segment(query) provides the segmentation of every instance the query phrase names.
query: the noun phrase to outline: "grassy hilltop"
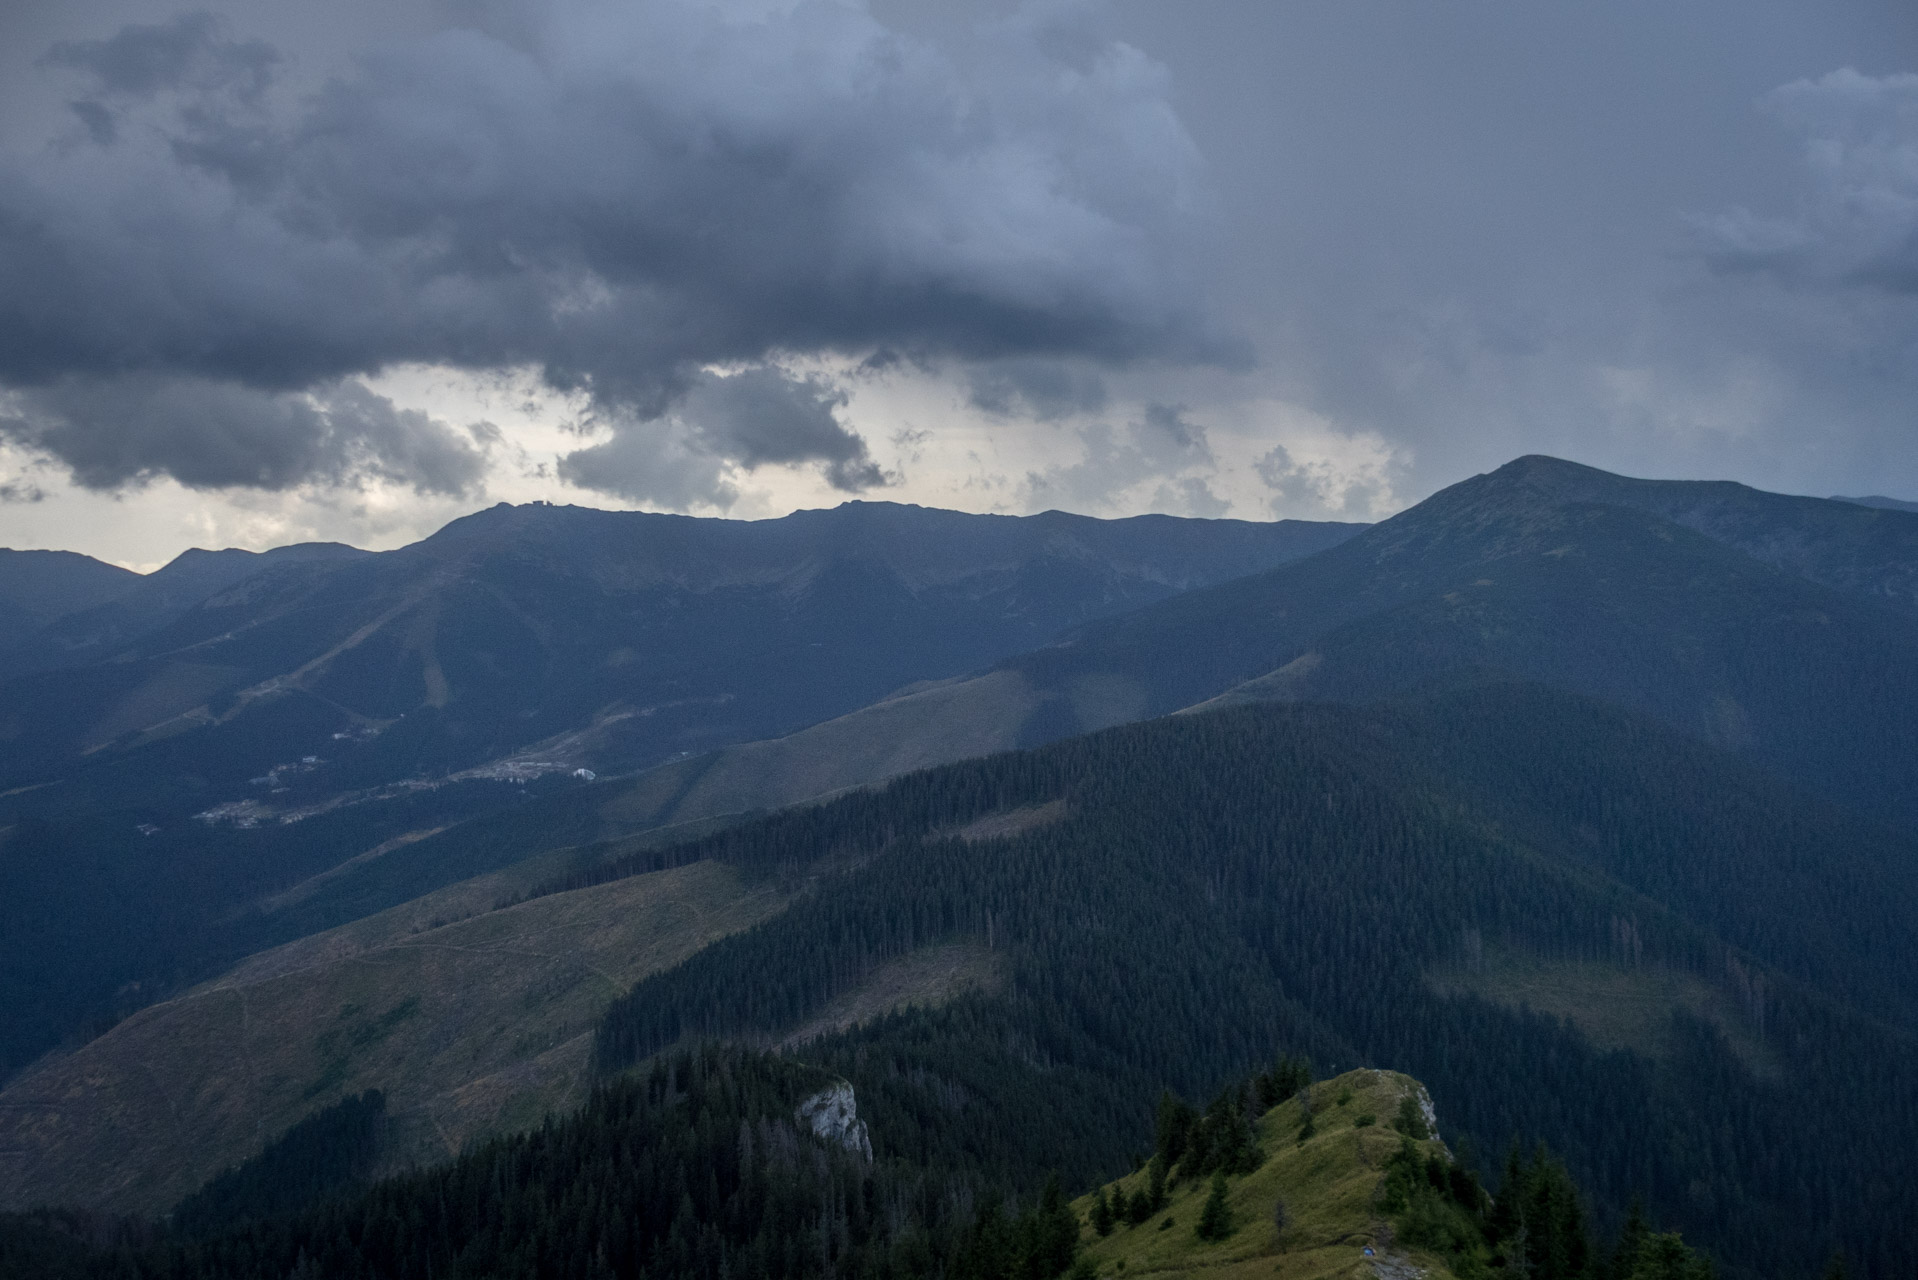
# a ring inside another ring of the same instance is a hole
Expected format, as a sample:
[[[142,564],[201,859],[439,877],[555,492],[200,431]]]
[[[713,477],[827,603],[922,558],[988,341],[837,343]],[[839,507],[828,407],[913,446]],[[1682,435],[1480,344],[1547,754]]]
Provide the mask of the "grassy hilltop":
[[[1103,1238],[1088,1226],[1083,1236],[1085,1255],[1101,1276],[1132,1280],[1175,1273],[1190,1280],[1269,1280],[1331,1280],[1337,1276],[1368,1280],[1409,1264],[1434,1279],[1453,1275],[1442,1259],[1424,1250],[1399,1247],[1381,1204],[1388,1161],[1400,1148],[1404,1137],[1389,1124],[1407,1097],[1424,1104],[1425,1089],[1408,1075],[1363,1068],[1308,1087],[1315,1133],[1301,1141],[1305,1104],[1296,1097],[1269,1109],[1256,1125],[1264,1162],[1253,1172],[1227,1180],[1232,1233],[1221,1240],[1204,1240],[1197,1233],[1211,1189],[1207,1179],[1182,1179],[1168,1186],[1164,1206],[1139,1225],[1120,1220]],[[1108,1198],[1131,1198],[1148,1189],[1149,1175],[1144,1168],[1102,1189]],[[1097,1193],[1074,1203],[1082,1218],[1091,1222]],[[1423,1156],[1445,1151],[1436,1136],[1415,1144]],[[1287,1220],[1281,1230],[1273,1212],[1282,1202]]]

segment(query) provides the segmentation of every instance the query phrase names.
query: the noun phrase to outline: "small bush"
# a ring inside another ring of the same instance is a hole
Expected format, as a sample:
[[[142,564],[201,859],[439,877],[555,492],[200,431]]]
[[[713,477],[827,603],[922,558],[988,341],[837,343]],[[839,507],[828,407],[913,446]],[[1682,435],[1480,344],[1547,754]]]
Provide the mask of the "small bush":
[[[1371,1113],[1362,1113],[1355,1118],[1354,1123],[1354,1128],[1364,1127],[1368,1127],[1376,1124],[1376,1116]]]

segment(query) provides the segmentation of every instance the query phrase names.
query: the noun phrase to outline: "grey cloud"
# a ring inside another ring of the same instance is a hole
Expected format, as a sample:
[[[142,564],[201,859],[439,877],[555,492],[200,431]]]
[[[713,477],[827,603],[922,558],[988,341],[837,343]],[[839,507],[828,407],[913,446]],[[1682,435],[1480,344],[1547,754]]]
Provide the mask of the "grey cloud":
[[[88,72],[106,94],[145,99],[163,91],[184,88],[203,90],[230,89],[250,98],[266,88],[281,54],[264,41],[224,39],[222,21],[212,13],[194,11],[159,24],[130,24],[108,39],[55,42],[43,57],[44,65]]]
[[[1213,460],[1204,429],[1186,420],[1184,407],[1155,404],[1147,404],[1144,414],[1142,438],[1156,442],[1149,452],[1164,459],[1185,458],[1209,463]]]
[[[1828,283],[1873,288],[1896,294],[1918,294],[1918,73],[1873,77],[1845,68],[1817,79],[1793,82],[1766,95],[1765,109],[1801,139],[1808,183],[1801,209],[1790,216],[1766,216],[1742,208],[1690,220],[1713,263],[1726,270],[1771,272],[1797,285]]]
[[[1037,359],[1008,359],[979,364],[967,372],[968,401],[975,407],[1000,417],[1024,416],[1050,421],[1082,413],[1097,413],[1105,408],[1109,398],[1105,381],[1092,369],[1062,361]]]
[[[612,438],[558,457],[555,470],[560,479],[574,486],[633,500],[682,509],[703,504],[726,510],[737,497],[737,489],[726,478],[723,459],[690,447],[683,434],[670,419],[662,417],[645,420],[625,419],[614,424]]]
[[[70,379],[13,394],[11,406],[0,412],[0,437],[58,459],[83,487],[108,491],[168,474],[190,488],[250,487],[279,491],[311,480],[341,485],[366,475],[404,483],[423,493],[461,494],[476,488],[484,469],[484,453],[474,440],[418,411],[404,410],[351,379],[303,393],[270,393],[218,381],[155,375],[129,375],[110,379]]]
[[[161,90],[113,148],[48,149],[0,166],[0,383],[22,390],[102,375],[232,385],[255,395],[306,390],[403,362],[539,367],[554,386],[588,392],[609,421],[655,420],[685,395],[721,395],[696,370],[815,353],[896,352],[914,360],[1085,359],[1108,362],[1226,360],[1236,351],[1203,321],[1192,248],[1208,224],[1199,157],[1170,106],[1161,68],[1109,38],[1065,40],[1071,15],[988,25],[959,51],[888,30],[860,9],[816,0],[746,20],[691,2],[507,1],[485,23],[380,46],[289,114],[235,108],[232,87],[271,72],[271,52],[197,16],[54,49],[50,62],[87,70],[124,97]],[[334,456],[293,443],[255,459],[256,433],[227,467],[152,432],[123,441],[110,414],[35,435],[83,475],[286,476]],[[684,443],[741,463],[817,459],[848,490],[879,482],[870,462],[803,405],[751,421],[713,403]],[[277,430],[311,430],[282,405]]]
[[[1150,404],[1141,418],[1117,428],[1106,422],[1089,423],[1076,432],[1085,454],[1079,462],[1028,475],[1027,484],[1035,503],[1063,501],[1075,509],[1096,505],[1121,491],[1157,477],[1165,478],[1155,493],[1154,503],[1190,514],[1219,514],[1228,507],[1213,495],[1201,477],[1178,476],[1189,468],[1210,467],[1215,461],[1203,427],[1189,421],[1180,407]]]
[[[1893,273],[1857,275],[1854,262],[1897,263],[1897,253],[1750,269],[1702,256],[1681,215],[1750,206],[1789,237],[1836,230],[1816,206],[1799,141],[1848,137],[1851,157],[1892,156],[1894,120],[1881,88],[1851,108],[1855,136],[1826,125],[1781,127],[1774,89],[1848,65],[1911,72],[1918,8],[1856,0],[1641,0],[1542,7],[1519,0],[1436,6],[1411,0],[1203,7],[1117,0],[1125,36],[1162,57],[1178,80],[1180,116],[1214,164],[1230,254],[1212,277],[1214,303],[1262,343],[1255,397],[1309,412],[1334,434],[1380,441],[1392,454],[1380,501],[1406,500],[1529,451],[1553,453],[1636,474],[1732,477],[1767,487],[1819,493],[1884,484],[1887,469],[1918,485],[1918,433],[1912,432],[1918,325]],[[1167,381],[1204,409],[1224,380],[1183,374]],[[1116,397],[1167,395],[1166,384],[1111,373]],[[1865,147],[1867,117],[1887,145]],[[1883,175],[1858,184],[1882,192]]]
[[[707,376],[686,393],[678,411],[717,455],[733,458],[748,469],[766,463],[822,462],[827,479],[836,488],[855,492],[884,483],[884,476],[868,456],[866,443],[842,424],[834,412],[846,404],[848,396],[820,377],[791,378],[772,368],[759,367],[728,376]]]
[[[1218,497],[1204,478],[1193,476],[1167,482],[1159,486],[1154,495],[1152,505],[1155,511],[1183,514],[1189,516],[1214,519],[1225,516],[1230,511],[1230,503]]]
[[[114,115],[104,104],[92,99],[84,99],[71,102],[69,106],[95,143],[102,146],[111,145],[118,137],[118,126]]]
[[[46,494],[38,485],[20,481],[0,482],[0,504],[34,504],[44,501]]]
[[[1381,486],[1374,480],[1343,475],[1329,463],[1297,461],[1283,445],[1276,445],[1256,462],[1255,471],[1274,494],[1272,509],[1280,516],[1331,516],[1366,520],[1371,518],[1371,505]]]
[[[666,464],[659,478],[649,474],[660,467],[657,444],[665,431],[696,455],[731,460],[749,471],[761,465],[818,463],[829,484],[845,492],[858,492],[887,483],[887,477],[870,457],[865,442],[838,419],[848,395],[818,376],[795,377],[763,365],[728,375],[703,374],[683,392],[666,427],[656,419],[615,423],[615,438],[571,453],[560,460],[561,476],[576,485],[642,499],[691,496],[723,506],[730,496],[714,468],[702,473],[677,461]]]

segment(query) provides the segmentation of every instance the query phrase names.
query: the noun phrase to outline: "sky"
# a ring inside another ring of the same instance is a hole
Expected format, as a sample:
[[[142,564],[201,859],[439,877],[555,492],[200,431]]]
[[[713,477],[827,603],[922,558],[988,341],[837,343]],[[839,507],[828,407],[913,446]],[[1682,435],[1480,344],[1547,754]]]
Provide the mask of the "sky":
[[[938,4],[913,0],[353,0],[173,5],[162,0],[14,0],[0,11],[0,546],[70,548],[145,570],[194,545],[257,547],[321,538],[391,548],[492,502],[538,500],[758,519],[858,498],[987,511],[1375,520],[1523,453],[1549,453],[1632,475],[1735,479],[1779,492],[1918,495],[1918,5],[1837,0],[1618,0],[1599,6],[1516,0],[1215,0]]]

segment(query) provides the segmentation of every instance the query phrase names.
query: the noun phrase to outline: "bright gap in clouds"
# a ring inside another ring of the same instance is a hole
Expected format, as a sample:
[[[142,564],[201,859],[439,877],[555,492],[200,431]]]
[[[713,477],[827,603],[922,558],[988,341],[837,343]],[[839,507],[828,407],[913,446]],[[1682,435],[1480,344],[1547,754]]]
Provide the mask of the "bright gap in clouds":
[[[1196,413],[1157,401],[1104,403],[1097,411],[1054,412],[1042,423],[980,407],[971,388],[944,374],[905,367],[870,373],[844,361],[792,364],[790,375],[825,379],[846,391],[834,414],[866,447],[882,479],[856,497],[983,513],[1030,514],[1053,508],[1109,518],[1148,513],[1263,520],[1286,517],[1367,521],[1385,517],[1405,504],[1402,464],[1382,437],[1342,432],[1323,416],[1270,398]],[[452,368],[410,365],[364,380],[373,394],[474,438],[485,459],[479,483],[466,494],[421,494],[402,481],[363,477],[350,484],[307,484],[280,491],[250,489],[192,490],[164,476],[130,492],[90,492],[15,446],[0,443],[0,546],[77,550],[145,572],[190,546],[260,549],[302,541],[340,541],[371,549],[390,549],[426,537],[452,519],[492,503],[544,501],[625,510],[676,510],[695,515],[760,520],[849,500],[816,463],[743,465],[693,459],[713,469],[718,498],[673,505],[628,498],[568,483],[563,459],[613,438],[613,431],[595,425],[589,399],[551,390],[531,368],[479,374]]]

